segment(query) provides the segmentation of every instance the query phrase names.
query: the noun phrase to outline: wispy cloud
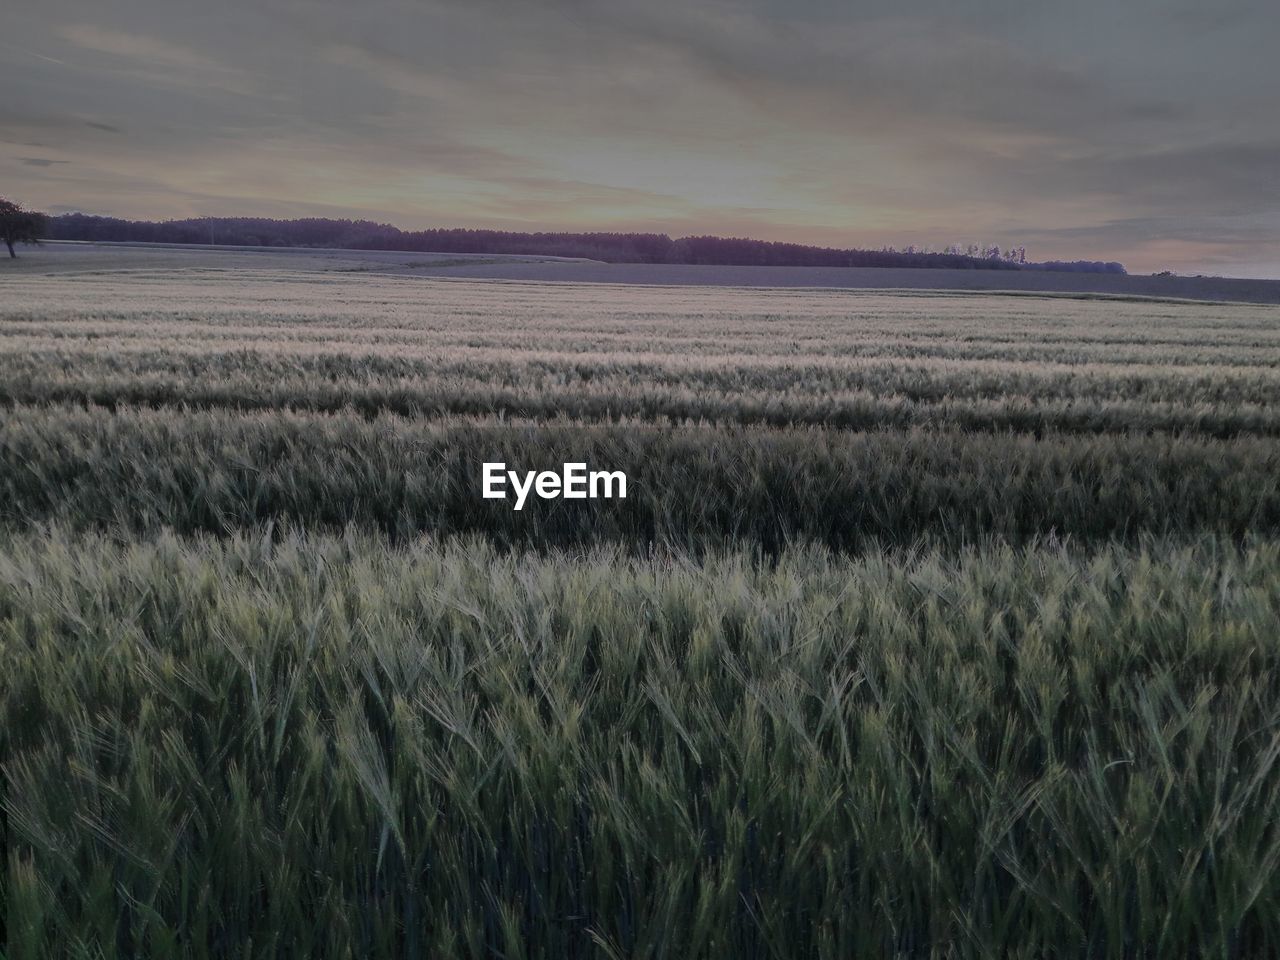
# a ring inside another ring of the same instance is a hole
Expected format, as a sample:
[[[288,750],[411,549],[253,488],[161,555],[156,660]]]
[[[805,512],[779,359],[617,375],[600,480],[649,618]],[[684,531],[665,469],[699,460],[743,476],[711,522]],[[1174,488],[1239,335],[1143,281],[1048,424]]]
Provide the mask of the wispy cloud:
[[[242,71],[188,46],[161,38],[83,23],[75,23],[57,27],[55,34],[79,49],[107,55],[125,62],[133,70],[145,75],[162,77],[170,82],[212,84],[230,93],[249,94],[253,92]]]

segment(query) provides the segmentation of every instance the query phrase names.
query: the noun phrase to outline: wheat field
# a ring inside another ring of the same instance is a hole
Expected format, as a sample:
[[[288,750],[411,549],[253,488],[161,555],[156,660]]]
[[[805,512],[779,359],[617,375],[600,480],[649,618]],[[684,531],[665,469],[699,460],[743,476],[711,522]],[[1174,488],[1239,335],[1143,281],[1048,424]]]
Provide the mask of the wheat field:
[[[283,269],[265,256],[259,270],[139,268],[6,277],[0,329],[0,733],[7,957],[672,957],[1262,957],[1280,952],[1280,307],[1097,297],[487,282]],[[479,466],[489,459],[533,469],[578,459],[632,478],[627,500],[511,506],[479,498]]]

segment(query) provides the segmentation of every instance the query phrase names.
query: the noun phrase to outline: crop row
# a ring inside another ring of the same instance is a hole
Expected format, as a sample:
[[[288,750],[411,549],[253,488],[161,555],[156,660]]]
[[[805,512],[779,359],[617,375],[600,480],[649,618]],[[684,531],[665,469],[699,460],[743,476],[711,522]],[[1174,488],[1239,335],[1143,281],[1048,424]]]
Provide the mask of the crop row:
[[[49,522],[132,531],[228,531],[270,521],[307,529],[364,528],[403,538],[421,533],[486,535],[499,545],[580,546],[613,541],[640,551],[655,543],[696,550],[734,542],[774,553],[791,541],[816,541],[842,551],[925,540],[953,546],[999,538],[1018,544],[1050,536],[1094,543],[1151,533],[1192,536],[1209,532],[1237,538],[1280,531],[1280,446],[1268,439],[1212,440],[1159,435],[1043,436],[974,434],[965,432],[681,427],[664,429],[637,423],[599,425],[504,423],[456,418],[428,421],[388,416],[129,409],[14,407],[0,425],[0,520],[12,527]],[[626,500],[538,501],[516,514],[508,501],[481,499],[481,464],[498,460],[517,470],[557,469],[566,461],[628,474],[631,489]]]
[[[1247,435],[1280,437],[1280,379],[1244,376],[1153,378],[1132,374],[1104,381],[1090,376],[1039,376],[1003,371],[956,373],[902,369],[827,370],[819,368],[762,370],[600,366],[584,363],[508,362],[437,364],[346,357],[266,357],[254,353],[194,359],[167,355],[129,364],[118,355],[80,357],[72,354],[0,357],[0,404],[64,404],[251,411],[282,410],[437,417],[455,415],[610,422],[623,419],[715,425],[824,426],[847,429],[946,427],[980,432],[1065,433],[1169,432],[1226,438]]]
[[[122,545],[56,533],[3,539],[0,554],[0,762],[5,769],[7,956],[143,956],[656,957],[1051,956],[1064,947],[1085,956],[1274,956],[1280,949],[1277,806],[1280,802],[1280,551],[1275,544],[1113,547],[1089,554],[998,548],[948,559],[928,552],[843,560],[810,548],[763,568],[740,556],[630,560],[611,552],[537,558],[470,544],[389,546],[360,536],[276,538],[250,531],[220,540]]]

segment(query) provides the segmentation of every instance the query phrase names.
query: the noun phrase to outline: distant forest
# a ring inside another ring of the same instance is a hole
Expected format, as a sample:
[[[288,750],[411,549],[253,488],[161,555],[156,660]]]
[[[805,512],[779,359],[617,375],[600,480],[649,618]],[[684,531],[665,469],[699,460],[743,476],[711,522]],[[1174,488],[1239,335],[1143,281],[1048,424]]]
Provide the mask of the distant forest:
[[[54,240],[117,241],[248,246],[335,248],[418,252],[529,255],[587,258],[615,263],[650,263],[728,265],[985,269],[1126,273],[1121,263],[1092,261],[1027,262],[1025,249],[953,245],[940,252],[919,248],[868,250],[831,248],[739,238],[696,236],[673,239],[665,234],[592,232],[541,232],[531,233],[470,229],[436,229],[409,231],[376,222],[313,218],[286,220],[259,218],[204,218],[158,222],[138,221],[73,213],[49,218],[47,236]]]

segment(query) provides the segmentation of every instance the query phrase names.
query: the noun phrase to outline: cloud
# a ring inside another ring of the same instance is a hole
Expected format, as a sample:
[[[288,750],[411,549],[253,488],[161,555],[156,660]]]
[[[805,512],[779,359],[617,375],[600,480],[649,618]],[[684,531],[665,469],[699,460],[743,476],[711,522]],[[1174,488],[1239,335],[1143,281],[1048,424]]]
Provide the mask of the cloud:
[[[183,84],[192,83],[215,86],[229,93],[250,94],[254,91],[245,81],[242,71],[188,46],[161,38],[83,23],[75,23],[56,28],[55,34],[77,48],[123,60],[139,76]]]
[[[6,44],[33,56],[1,58],[0,171],[34,201],[145,216],[274,211],[343,211],[415,226],[461,224],[747,233],[778,239],[878,245],[975,239],[1034,245],[1033,255],[1130,259],[1140,268],[1169,250],[1280,264],[1280,238],[1262,236],[1280,209],[1280,129],[1273,115],[1280,84],[1273,62],[1280,10],[1259,0],[1222,0],[1212,10],[1191,0],[1090,0],[1048,6],[1000,0],[894,2],[890,0],[649,0],[372,0],[356,5],[296,0],[134,0],[113,10],[109,24],[92,0],[50,0],[6,12]]]
[[[143,36],[87,24],[73,24],[56,28],[55,33],[80,48],[107,53],[124,58],[176,69],[187,69],[222,70],[226,68],[193,50],[181,45],[152,37]]]

